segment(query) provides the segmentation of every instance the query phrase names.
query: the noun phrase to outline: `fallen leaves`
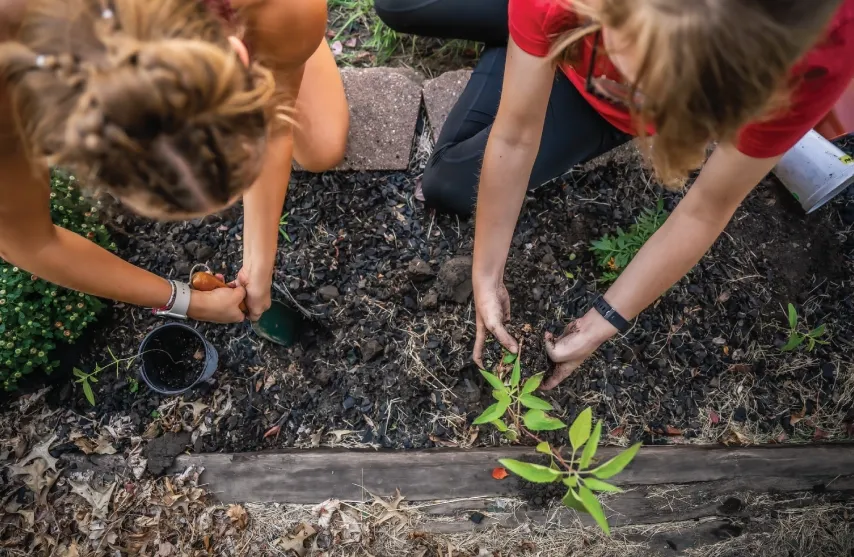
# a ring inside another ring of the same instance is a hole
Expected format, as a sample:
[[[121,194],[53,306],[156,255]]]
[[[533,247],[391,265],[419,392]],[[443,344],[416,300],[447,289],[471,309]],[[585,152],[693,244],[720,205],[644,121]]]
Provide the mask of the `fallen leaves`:
[[[709,415],[709,420],[711,424],[719,424],[721,420],[720,415],[716,412],[714,410],[710,410]]]
[[[396,525],[394,529],[395,533],[399,533],[409,522],[409,518],[400,507],[400,503],[406,498],[401,495],[399,490],[396,490],[396,495],[391,501],[387,501],[381,497],[375,495],[371,493],[370,495],[374,498],[372,504],[384,508],[383,512],[380,516],[375,524],[378,526],[390,521],[394,521]]]
[[[96,454],[101,455],[111,455],[117,452],[115,447],[111,444],[110,440],[103,436],[99,437],[94,441],[85,436],[80,432],[69,434],[69,439],[73,441],[76,446],[86,455]]]
[[[15,465],[8,467],[13,476],[25,476],[24,483],[35,494],[39,504],[45,504],[47,500],[47,493],[57,480],[59,476],[59,472],[57,468],[58,460],[49,454],[49,448],[57,439],[56,435],[51,435],[50,437],[38,444],[24,457]]]
[[[502,480],[508,477],[510,475],[505,468],[501,467],[497,467],[492,470],[492,477],[496,480]]]
[[[89,503],[92,509],[92,517],[96,519],[105,519],[109,511],[109,505],[113,495],[117,482],[113,482],[100,490],[96,489],[86,481],[77,481],[69,479],[68,482],[73,493],[77,494]]]
[[[245,508],[241,505],[231,504],[226,513],[234,526],[239,530],[245,530],[248,525],[249,518]]]
[[[276,548],[280,549],[285,553],[292,551],[299,557],[305,557],[307,550],[305,547],[305,541],[316,534],[316,530],[310,525],[306,524],[302,524],[297,532],[292,535],[278,538],[273,544]]]

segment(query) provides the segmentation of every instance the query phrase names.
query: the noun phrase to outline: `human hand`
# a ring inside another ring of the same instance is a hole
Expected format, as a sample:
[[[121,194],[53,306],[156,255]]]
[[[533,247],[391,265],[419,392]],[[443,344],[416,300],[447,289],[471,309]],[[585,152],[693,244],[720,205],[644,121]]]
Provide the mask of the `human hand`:
[[[245,315],[239,307],[246,296],[246,290],[241,286],[234,286],[230,288],[220,288],[209,291],[192,290],[187,316],[195,320],[220,323],[236,323],[241,322],[245,319]]]
[[[251,321],[258,321],[263,313],[271,307],[272,271],[267,272],[265,271],[259,272],[249,263],[245,261],[243,268],[239,271],[235,283],[246,289],[246,304],[248,311],[248,316]]]
[[[581,318],[570,323],[565,329],[562,335],[556,338],[552,334],[547,332],[545,336],[545,344],[547,355],[556,366],[552,374],[541,386],[540,390],[551,390],[572,373],[603,343],[617,332],[616,328],[605,320],[597,311],[591,310]]]
[[[510,298],[502,280],[480,279],[473,280],[476,315],[476,337],[472,359],[483,370],[482,356],[486,340],[487,332],[491,333],[505,349],[514,354],[518,353],[518,343],[505,329],[504,324],[510,320]]]

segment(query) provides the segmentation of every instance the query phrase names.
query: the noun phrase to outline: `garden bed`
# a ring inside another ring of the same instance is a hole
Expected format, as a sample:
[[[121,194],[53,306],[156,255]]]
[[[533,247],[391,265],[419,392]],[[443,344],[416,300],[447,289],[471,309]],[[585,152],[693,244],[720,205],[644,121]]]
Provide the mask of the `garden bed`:
[[[104,369],[95,388],[96,406],[91,410],[79,386],[59,374],[53,379],[55,400],[85,413],[94,410],[97,421],[127,415],[136,434],[191,430],[194,452],[237,451],[327,445],[396,448],[491,446],[500,442],[492,428],[473,429],[470,422],[489,402],[489,391],[470,359],[474,314],[465,279],[465,260],[472,248],[472,222],[425,211],[413,197],[413,178],[405,173],[296,175],[287,204],[290,217],[280,244],[276,278],[315,318],[297,346],[287,349],[259,341],[247,326],[197,325],[220,352],[221,367],[212,383],[185,395],[180,404],[139,387],[125,364]],[[691,273],[642,316],[627,337],[608,344],[557,390],[545,395],[566,421],[587,405],[605,422],[608,442],[622,444],[639,439],[647,443],[724,442],[740,444],[848,438],[854,387],[850,358],[853,331],[851,199],[844,196],[808,218],[772,177],[750,196],[711,251]],[[613,161],[576,171],[531,195],[523,210],[507,266],[507,285],[513,301],[513,332],[524,339],[523,368],[527,374],[550,370],[541,345],[544,330],[559,331],[569,318],[581,315],[604,285],[595,283],[602,273],[589,250],[590,241],[632,223],[642,208],[654,206],[660,195],[671,210],[678,197],[652,186],[636,161]],[[192,223],[155,224],[120,215],[113,219],[120,255],[165,277],[184,278],[196,262],[233,277],[240,263],[242,218],[239,209]],[[143,309],[117,306],[103,318],[77,365],[87,372],[112,360],[132,356],[145,333],[162,322]],[[785,306],[793,302],[806,325],[826,324],[828,345],[785,353],[779,349],[787,338]],[[492,361],[500,355],[493,344]]]

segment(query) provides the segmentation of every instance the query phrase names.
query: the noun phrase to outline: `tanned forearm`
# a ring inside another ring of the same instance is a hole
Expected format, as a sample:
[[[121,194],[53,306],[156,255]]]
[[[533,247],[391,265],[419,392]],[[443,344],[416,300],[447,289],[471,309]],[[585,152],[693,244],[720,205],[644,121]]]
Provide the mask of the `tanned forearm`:
[[[527,142],[509,142],[500,137],[491,137],[487,143],[477,200],[473,275],[480,278],[490,277],[500,282],[503,272],[515,228],[524,199],[539,144],[535,139]]]

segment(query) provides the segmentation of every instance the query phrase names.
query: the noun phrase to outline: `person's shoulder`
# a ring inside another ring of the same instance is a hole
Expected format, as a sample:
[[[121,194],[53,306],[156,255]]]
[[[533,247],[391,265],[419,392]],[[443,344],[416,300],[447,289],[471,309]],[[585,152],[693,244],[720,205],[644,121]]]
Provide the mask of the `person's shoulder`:
[[[15,33],[22,21],[26,10],[27,0],[0,0],[0,41],[6,41],[12,39]]]
[[[326,0],[262,0],[248,1],[234,0],[233,4],[244,17],[253,46],[258,49],[258,55],[271,56],[283,62],[298,64],[305,62],[316,50],[326,31],[327,15],[327,7]]]

